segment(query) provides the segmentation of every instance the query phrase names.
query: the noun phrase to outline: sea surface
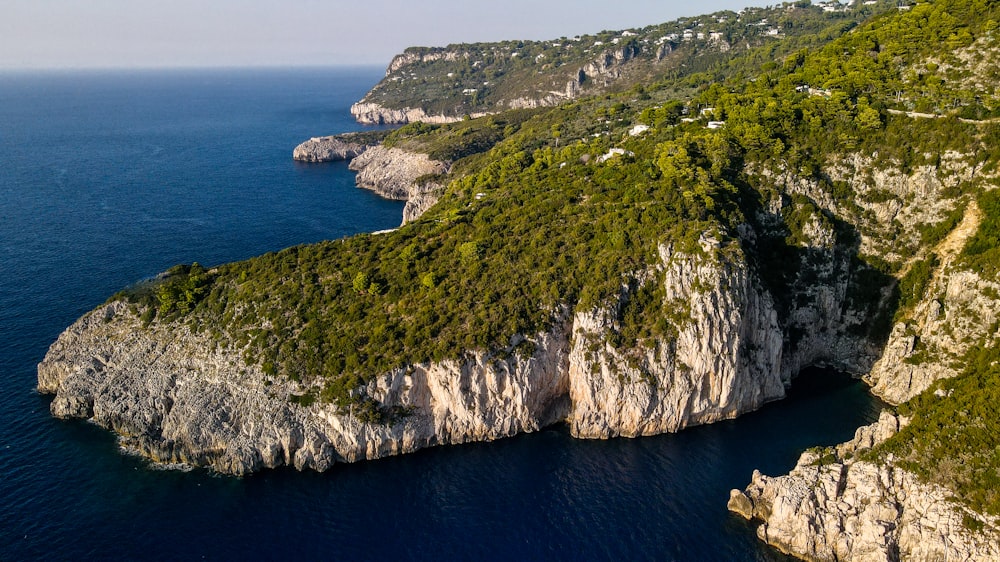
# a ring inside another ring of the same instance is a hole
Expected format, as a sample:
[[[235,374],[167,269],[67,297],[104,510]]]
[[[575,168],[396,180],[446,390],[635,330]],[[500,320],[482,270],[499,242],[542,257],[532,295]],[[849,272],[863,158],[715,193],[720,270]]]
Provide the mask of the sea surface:
[[[337,467],[323,474],[276,470],[240,479],[200,470],[165,469],[120,452],[113,435],[89,423],[51,418],[48,397],[37,394],[35,366],[63,328],[125,286],[181,263],[219,264],[299,244],[394,227],[400,222],[402,205],[356,188],[344,163],[305,165],[291,161],[293,146],[312,136],[358,129],[347,109],[383,75],[380,68],[0,73],[0,560],[182,559],[511,560],[784,560],[756,539],[751,525],[725,511],[730,488],[746,486],[755,467],[771,475],[789,470],[803,448],[850,439],[856,427],[876,418],[880,405],[862,385],[819,371],[793,389],[793,397],[736,420],[655,438],[574,441],[562,426],[498,442],[437,448],[402,457]]]

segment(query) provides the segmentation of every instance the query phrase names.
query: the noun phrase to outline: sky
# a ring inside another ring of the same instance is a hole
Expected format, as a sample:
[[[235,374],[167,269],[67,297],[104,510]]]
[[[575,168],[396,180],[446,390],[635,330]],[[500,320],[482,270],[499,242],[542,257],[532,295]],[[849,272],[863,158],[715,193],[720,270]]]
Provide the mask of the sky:
[[[775,4],[756,0],[466,0],[284,0],[0,0],[0,69],[216,67],[246,66],[387,65],[393,55],[410,46],[444,46],[452,43],[514,39],[547,39],[638,27],[721,10]]]

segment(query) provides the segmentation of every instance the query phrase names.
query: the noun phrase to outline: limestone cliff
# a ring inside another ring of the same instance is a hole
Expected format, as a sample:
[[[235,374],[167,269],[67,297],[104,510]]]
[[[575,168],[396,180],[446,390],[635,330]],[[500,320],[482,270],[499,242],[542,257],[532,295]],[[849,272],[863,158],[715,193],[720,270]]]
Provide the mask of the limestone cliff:
[[[731,418],[784,396],[786,380],[781,380],[782,335],[770,296],[754,280],[740,254],[725,253],[712,238],[703,238],[700,243],[708,259],[675,251],[670,247],[660,247],[663,281],[671,306],[687,312],[673,339],[636,350],[618,351],[603,336],[615,323],[614,308],[578,315],[574,327],[574,343],[570,352],[571,398],[575,408],[569,421],[572,434],[582,437],[640,436],[671,432],[690,426]],[[621,299],[630,298],[627,289]]]
[[[904,264],[896,275],[901,280],[922,263],[928,264],[928,277],[898,310],[885,346],[869,370],[861,371],[875,394],[894,405],[906,402],[941,379],[959,375],[965,355],[975,346],[997,341],[995,327],[1000,308],[1000,284],[963,264],[959,253],[982,222],[982,213],[973,198],[961,197],[960,184],[982,179],[979,168],[968,164],[968,155],[947,153],[936,166],[918,166],[906,173],[892,166],[876,166],[870,158],[858,156],[834,158],[828,170],[831,180],[841,182],[857,194],[855,208],[840,207],[817,183],[780,172],[767,172],[762,177],[776,178],[781,188],[807,197],[840,216],[850,217],[859,230],[861,252]],[[755,472],[745,492],[733,491],[729,509],[764,522],[757,531],[762,540],[798,557],[811,560],[996,559],[1000,553],[1000,528],[996,521],[958,506],[946,489],[920,481],[916,475],[894,465],[891,458],[876,462],[857,459],[858,453],[894,435],[904,421],[884,412],[878,423],[859,430],[853,441],[826,452],[806,452],[789,475],[772,478]],[[932,245],[926,242],[927,231],[948,226],[947,235]],[[987,529],[980,534],[968,530],[962,520],[982,523]]]
[[[831,182],[840,182],[856,195],[850,208],[839,204],[817,180],[802,178],[786,170],[760,170],[761,182],[773,182],[784,191],[806,197],[828,213],[850,219],[859,237],[858,253],[904,264],[895,277],[902,279],[916,262],[933,256],[935,265],[927,287],[916,299],[912,309],[898,310],[884,349],[869,348],[870,361],[859,369],[847,369],[863,375],[876,395],[893,404],[903,403],[927,388],[936,380],[955,376],[959,369],[955,367],[970,347],[986,338],[1000,309],[1000,299],[995,297],[1000,285],[957,263],[958,254],[981,222],[981,214],[974,200],[961,194],[960,186],[985,179],[979,165],[969,164],[972,155],[951,152],[941,155],[936,166],[924,165],[905,172],[893,163],[877,165],[872,158],[855,154],[833,157],[824,172]],[[957,210],[961,218],[939,242],[929,247],[923,242],[924,233],[946,223]],[[844,275],[829,270],[833,278],[846,279]],[[807,223],[804,227],[815,229],[817,224]],[[830,300],[824,296],[817,299],[818,303]],[[822,238],[822,233],[814,232],[811,236]],[[853,322],[838,322],[842,327]]]
[[[648,435],[733,417],[784,395],[788,361],[797,362],[794,354],[783,355],[783,335],[769,294],[756,279],[738,244],[723,247],[711,237],[703,237],[695,253],[662,246],[659,265],[625,283],[619,299],[587,312],[556,311],[547,331],[514,339],[509,349],[459,351],[452,359],[411,365],[375,376],[359,392],[394,414],[384,423],[364,423],[351,410],[339,412],[334,405],[312,400],[318,388],[266,375],[259,366],[244,361],[242,350],[220,346],[194,326],[168,322],[143,325],[139,311],[122,302],[111,302],[82,318],[59,337],[39,366],[39,391],[55,394],[51,409],[55,416],[87,418],[120,434],[124,445],[160,461],[192,463],[235,475],[282,464],[323,471],[334,464],[409,452],[426,446],[501,438],[566,419],[577,437],[596,437]],[[626,354],[605,343],[608,332],[618,330],[617,310],[627,303],[634,283],[661,283],[669,305],[687,313],[674,320],[675,330]]]
[[[995,323],[1000,312],[1000,284],[957,263],[957,257],[968,238],[974,234],[981,220],[981,212],[974,200],[965,209],[963,221],[934,250],[938,263],[921,299],[908,314],[895,324],[884,354],[866,377],[874,392],[894,404],[906,402],[932,385],[935,381],[956,376],[961,369],[961,360],[973,346],[996,341]]]
[[[537,429],[558,419],[564,412],[559,398],[565,394],[565,379],[560,357],[564,357],[565,339],[556,334],[540,336],[535,356],[505,360],[479,353],[439,364],[414,366],[379,377],[366,391],[385,403],[407,407],[407,414],[391,424],[364,423],[328,404],[298,405],[293,398],[309,390],[285,381],[272,381],[257,366],[246,366],[239,351],[216,348],[209,338],[172,324],[144,327],[124,302],[106,305],[81,319],[58,339],[39,368],[39,391],[57,394],[50,407],[55,417],[85,417],[120,434],[123,445],[161,462],[184,462],[235,475],[284,464],[301,469],[326,470],[335,463],[377,458],[438,444],[493,439]]]
[[[401,108],[388,108],[374,102],[362,100],[352,105],[350,112],[359,123],[376,125],[389,124],[404,124],[416,122],[421,122],[433,124],[442,124],[460,121],[465,118],[465,114],[459,115],[450,115],[429,113],[422,108],[405,107]],[[485,116],[491,112],[479,112],[466,114],[474,118]]]
[[[350,162],[349,168],[357,172],[356,180],[359,187],[371,189],[381,196],[389,199],[406,200],[416,191],[415,182],[421,176],[444,174],[449,170],[446,163],[434,160],[425,154],[408,152],[397,148],[387,148],[383,146],[374,146]]]
[[[805,452],[789,475],[769,478],[756,470],[746,491],[732,490],[728,509],[746,518],[762,520],[757,532],[761,539],[783,551],[808,560],[995,560],[1000,558],[1000,521],[968,510],[951,501],[949,492],[935,485],[922,483],[912,474],[890,465],[879,465],[858,458],[862,452],[891,437],[906,421],[883,411],[877,423],[858,429],[854,439],[831,449]],[[968,520],[984,527],[979,531],[969,531]]]

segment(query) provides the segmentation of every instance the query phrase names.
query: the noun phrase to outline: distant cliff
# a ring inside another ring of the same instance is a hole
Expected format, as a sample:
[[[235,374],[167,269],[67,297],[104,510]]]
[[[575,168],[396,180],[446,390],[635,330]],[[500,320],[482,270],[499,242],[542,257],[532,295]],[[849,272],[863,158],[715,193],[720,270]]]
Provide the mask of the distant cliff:
[[[739,14],[727,11],[635,29],[543,41],[513,41],[451,45],[439,48],[413,47],[393,58],[382,81],[350,110],[360,123],[374,124],[423,122],[444,123],[515,109],[549,107],[584,96],[624,90],[669,76],[680,86],[689,77],[705,71],[728,73],[739,69],[718,63],[761,46],[775,46],[776,52],[790,54],[783,49],[784,40],[818,32],[833,25],[849,25],[888,7],[892,3],[881,2],[829,12],[818,6],[800,5],[793,11],[783,7],[743,9]]]

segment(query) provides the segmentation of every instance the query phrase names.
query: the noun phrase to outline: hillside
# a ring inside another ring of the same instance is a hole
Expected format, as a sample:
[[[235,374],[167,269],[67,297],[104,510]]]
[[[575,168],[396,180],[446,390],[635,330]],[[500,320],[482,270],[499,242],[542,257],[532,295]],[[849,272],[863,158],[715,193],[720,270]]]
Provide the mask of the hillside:
[[[65,332],[39,368],[39,389],[56,394],[51,409],[58,416],[89,418],[122,434],[130,445],[156,459],[191,462],[234,474],[281,465],[324,470],[336,462],[382,457],[434,445],[499,438],[565,420],[576,437],[646,436],[737,416],[783,396],[801,368],[828,364],[867,379],[875,392],[897,406],[902,419],[873,438],[805,459],[790,477],[769,488],[760,478],[735,500],[742,513],[765,520],[761,537],[800,556],[823,559],[861,557],[861,545],[791,544],[766,530],[817,528],[817,518],[840,530],[848,520],[889,529],[870,536],[873,552],[937,555],[950,547],[899,534],[904,525],[882,512],[781,511],[768,501],[788,491],[824,498],[829,474],[905,474],[908,493],[892,499],[904,513],[924,497],[952,494],[967,511],[956,519],[980,536],[969,544],[995,544],[997,426],[993,401],[1000,301],[997,197],[1000,129],[992,71],[997,68],[996,1],[938,0],[877,13],[862,23],[802,34],[794,43],[752,45],[711,67],[738,69],[679,89],[676,76],[647,65],[650,76],[549,107],[524,108],[446,124],[410,123],[367,148],[351,165],[387,169],[392,154],[416,154],[441,166],[410,181],[405,193],[432,197],[395,231],[303,246],[220,267],[179,266],[154,282],[127,289]],[[773,10],[814,14],[818,8],[786,5]]]
[[[364,123],[447,122],[514,109],[552,106],[582,97],[623,90],[652,81],[668,80],[674,95],[686,95],[701,85],[753,70],[763,61],[780,59],[798,49],[819,45],[851,28],[869,16],[894,8],[896,2],[881,0],[871,3],[856,2],[849,6],[813,5],[808,2],[788,3],[774,7],[719,12],[630,30],[610,31],[543,41],[518,41],[450,45],[446,47],[414,47],[393,58],[385,77],[351,111]]]

